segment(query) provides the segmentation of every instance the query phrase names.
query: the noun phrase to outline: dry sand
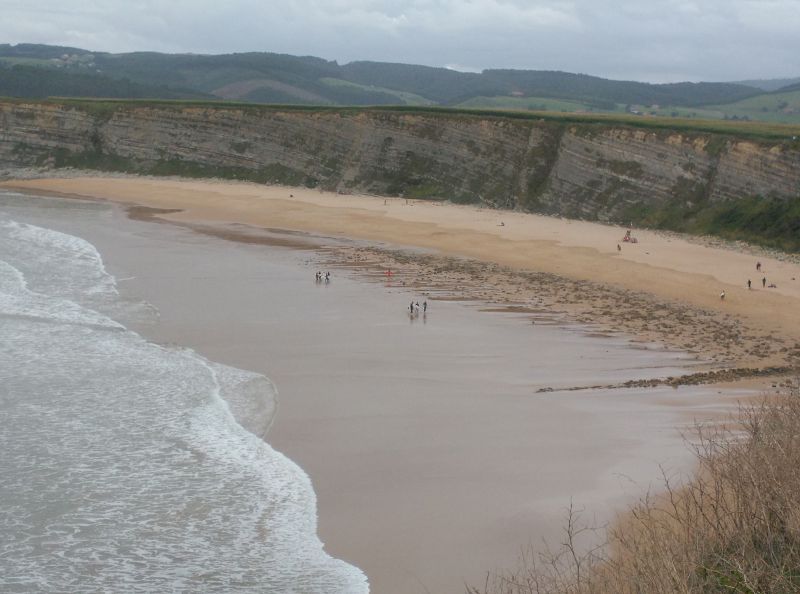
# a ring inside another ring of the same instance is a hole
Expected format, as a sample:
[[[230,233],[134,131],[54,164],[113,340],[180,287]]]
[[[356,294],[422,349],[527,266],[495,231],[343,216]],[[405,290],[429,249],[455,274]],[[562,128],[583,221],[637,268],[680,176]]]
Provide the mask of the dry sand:
[[[800,264],[702,244],[675,236],[636,229],[637,244],[620,242],[625,230],[614,226],[542,216],[425,201],[336,194],[314,190],[241,183],[143,178],[82,177],[67,179],[41,179],[6,182],[0,186],[90,197],[177,211],[159,215],[166,220],[187,223],[240,223],[257,227],[297,230],[431,250],[437,255],[413,256],[394,250],[369,248],[338,250],[331,259],[380,268],[393,267],[407,283],[452,292],[455,286],[466,296],[533,309],[563,310],[575,320],[629,333],[692,352],[702,352],[711,360],[723,366],[750,369],[769,367],[793,368],[800,358]],[[763,289],[761,278],[778,287]],[[752,281],[753,290],[747,290],[747,279]]]
[[[212,359],[264,372],[278,383],[282,408],[268,440],[309,472],[319,498],[320,534],[330,552],[360,566],[369,576],[375,592],[460,592],[463,578],[476,582],[485,571],[512,561],[516,548],[542,535],[557,537],[562,512],[572,496],[595,512],[618,506],[658,476],[653,467],[663,454],[679,459],[682,448],[672,427],[690,417],[720,414],[716,391],[659,387],[644,389],[531,394],[523,373],[528,338],[519,332],[519,320],[482,322],[440,302],[424,335],[406,321],[395,329],[396,351],[387,361],[382,314],[347,341],[358,348],[341,349],[341,316],[354,320],[377,300],[356,286],[334,283],[337,299],[306,304],[279,324],[260,298],[271,284],[253,275],[253,262],[244,255],[186,239],[170,248],[170,237],[192,235],[166,226],[142,240],[136,232],[124,250],[115,228],[88,239],[117,249],[119,262],[126,262],[165,317],[161,338],[194,347]],[[625,230],[602,225],[465,207],[246,184],[147,179],[89,177],[5,182],[3,187],[96,198],[178,212],[129,211],[138,218],[161,217],[212,235],[258,244],[258,234],[236,224],[369,240],[366,245],[330,245],[320,254],[326,264],[346,267],[381,283],[385,268],[393,269],[392,287],[424,292],[435,298],[467,297],[501,305],[533,318],[547,333],[548,312],[697,353],[716,366],[789,367],[797,363],[800,266],[651,233],[635,232],[640,243],[615,248]],[[537,373],[570,361],[584,341],[555,343],[550,350],[535,353]],[[566,385],[563,371],[536,379],[541,388],[587,388],[594,372],[578,367]],[[778,289],[743,289],[748,277],[755,281],[755,260]],[[300,330],[308,308],[324,308],[323,324]],[[284,338],[269,354],[262,342],[266,330]],[[298,306],[288,294],[275,307],[284,313]],[[453,328],[463,328],[463,343],[452,353]],[[445,365],[456,365],[461,383],[441,372]],[[337,369],[362,369],[348,380]],[[441,320],[448,320],[446,335],[437,336]],[[495,346],[484,353],[478,336]],[[406,301],[391,297],[392,312]],[[645,481],[631,488],[626,476]],[[431,357],[415,352],[423,343]],[[621,382],[614,373],[603,385]]]

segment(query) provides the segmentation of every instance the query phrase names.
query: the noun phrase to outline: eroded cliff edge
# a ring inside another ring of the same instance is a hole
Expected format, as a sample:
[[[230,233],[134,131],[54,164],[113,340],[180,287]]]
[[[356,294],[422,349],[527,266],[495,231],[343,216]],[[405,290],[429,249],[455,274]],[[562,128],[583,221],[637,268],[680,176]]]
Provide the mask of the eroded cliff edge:
[[[65,166],[140,173],[247,179],[259,182],[309,186],[338,191],[449,200],[595,220],[627,222],[681,230],[725,234],[791,249],[800,249],[800,142],[795,138],[758,138],[683,129],[641,127],[620,123],[586,123],[555,119],[520,118],[450,112],[414,112],[386,109],[306,109],[269,107],[112,102],[35,102],[0,100],[0,163],[9,166]]]

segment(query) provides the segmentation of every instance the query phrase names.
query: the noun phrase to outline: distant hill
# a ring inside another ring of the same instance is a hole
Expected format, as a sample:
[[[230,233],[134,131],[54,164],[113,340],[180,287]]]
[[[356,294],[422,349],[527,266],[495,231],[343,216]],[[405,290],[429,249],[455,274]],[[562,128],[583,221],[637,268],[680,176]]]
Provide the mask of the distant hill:
[[[0,63],[0,96],[10,96],[28,98],[45,98],[51,96],[74,97],[121,98],[201,99],[212,96],[193,91],[184,91],[164,86],[156,86],[136,83],[126,79],[117,79],[98,74],[81,72],[67,72],[21,64],[9,65]]]
[[[219,55],[168,54],[145,52],[114,54],[67,47],[30,44],[0,45],[0,65],[4,80],[0,82],[0,94],[27,97],[62,96],[160,98],[212,98],[259,103],[325,105],[432,105],[524,110],[618,112],[665,116],[725,118],[728,112],[720,107],[765,95],[751,83],[687,83],[659,84],[610,80],[584,74],[550,71],[493,69],[477,73],[464,73],[442,68],[414,65],[358,61],[343,65],[319,58],[260,52]],[[743,112],[742,117],[760,119],[761,107]],[[776,85],[779,80],[746,82]],[[798,79],[780,79],[790,83]],[[795,116],[787,112],[789,122]]]
[[[66,54],[82,55],[91,53],[90,51],[78,48],[63,46],[56,46],[37,44],[27,44],[24,43],[15,45],[5,44],[0,44],[0,55],[4,56],[45,59],[56,59]]]
[[[753,87],[768,92],[775,91],[791,85],[795,85],[800,83],[800,77],[794,78],[762,79],[736,81],[737,84]]]

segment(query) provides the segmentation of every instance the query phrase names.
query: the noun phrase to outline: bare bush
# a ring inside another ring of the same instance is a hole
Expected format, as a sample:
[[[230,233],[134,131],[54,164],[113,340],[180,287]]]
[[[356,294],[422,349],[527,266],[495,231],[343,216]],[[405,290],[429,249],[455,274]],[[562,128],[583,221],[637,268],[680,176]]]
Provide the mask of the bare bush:
[[[467,587],[468,594],[581,594],[732,593],[781,593],[800,592],[800,398],[796,386],[790,393],[741,408],[738,418],[731,424],[711,429],[699,427],[691,442],[699,467],[689,480],[678,482],[664,474],[662,495],[647,494],[607,531],[604,546],[588,549],[577,544],[588,529],[580,524],[580,516],[570,505],[563,542],[555,549],[523,554],[517,570],[489,574],[484,587]]]

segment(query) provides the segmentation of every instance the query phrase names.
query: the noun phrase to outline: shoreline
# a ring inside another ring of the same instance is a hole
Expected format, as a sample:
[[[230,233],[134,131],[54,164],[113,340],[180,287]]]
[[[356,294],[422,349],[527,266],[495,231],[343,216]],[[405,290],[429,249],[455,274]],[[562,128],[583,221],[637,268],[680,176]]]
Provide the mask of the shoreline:
[[[613,226],[527,214],[415,200],[344,195],[306,189],[213,180],[185,180],[94,175],[74,177],[1,181],[0,188],[19,191],[51,192],[59,195],[118,202],[151,219],[175,223],[237,241],[253,241],[242,229],[279,229],[360,240],[368,245],[333,246],[329,264],[394,271],[397,279],[447,298],[476,299],[506,307],[560,312],[577,322],[606,331],[627,333],[645,342],[656,342],[708,359],[708,373],[725,367],[734,371],[710,381],[722,381],[757,376],[769,367],[776,376],[800,368],[800,265],[793,259],[759,258],[776,289],[749,289],[729,282],[736,276],[755,278],[751,254],[702,244],[650,231],[637,231],[640,241],[618,251]],[[719,300],[719,288],[727,293],[724,303]]]
[[[417,398],[410,404],[405,402],[408,398],[404,395],[403,404],[410,409],[398,411],[388,418],[390,430],[397,423],[404,429],[397,434],[407,436],[406,425],[409,413],[414,412],[425,431],[412,431],[413,443],[404,444],[399,453],[381,451],[386,447],[386,428],[377,428],[368,412],[363,424],[359,419],[349,419],[350,412],[342,420],[338,405],[360,417],[363,411],[374,411],[375,403],[361,395],[350,395],[343,406],[337,399],[333,412],[323,422],[313,421],[308,417],[318,417],[319,410],[332,406],[323,390],[319,390],[325,383],[317,384],[317,399],[307,403],[298,398],[298,391],[282,390],[291,384],[283,376],[276,381],[282,394],[281,423],[270,432],[273,440],[314,479],[320,502],[320,535],[324,542],[331,541],[334,555],[355,563],[378,578],[375,584],[398,583],[405,578],[397,576],[397,568],[390,565],[392,558],[380,550],[385,539],[399,542],[405,558],[401,565],[407,569],[426,567],[421,583],[431,584],[433,570],[414,558],[410,547],[431,539],[438,544],[429,552],[437,572],[447,574],[453,579],[459,570],[451,558],[454,544],[438,538],[444,527],[434,522],[437,515],[446,517],[459,542],[476,542],[466,526],[460,525],[462,518],[474,515],[474,503],[457,503],[453,498],[455,494],[477,497],[478,509],[483,509],[487,501],[498,500],[497,505],[510,505],[515,498],[506,493],[518,481],[521,470],[516,463],[501,462],[484,451],[490,444],[520,447],[514,440],[523,438],[532,458],[524,461],[525,474],[531,474],[524,480],[532,484],[515,486],[521,490],[523,500],[531,499],[530,509],[526,506],[515,511],[516,516],[494,515],[487,517],[480,526],[481,537],[488,535],[493,544],[484,543],[479,545],[495,552],[510,548],[514,550],[534,533],[527,533],[523,519],[539,527],[552,537],[560,529],[560,518],[557,514],[566,501],[564,493],[571,493],[604,509],[611,504],[618,510],[628,495],[620,495],[620,485],[609,485],[610,477],[594,468],[592,464],[599,464],[601,469],[624,469],[631,464],[627,450],[634,443],[646,444],[654,455],[675,455],[676,439],[673,429],[679,416],[692,414],[710,415],[704,406],[720,406],[719,398],[696,397],[694,392],[676,391],[671,387],[666,390],[648,388],[647,392],[634,389],[617,391],[617,395],[603,396],[602,402],[595,404],[598,394],[587,385],[585,395],[579,392],[569,398],[570,416],[564,417],[565,412],[560,408],[565,395],[543,393],[530,400],[531,390],[520,392],[516,397],[499,399],[488,398],[477,408],[478,402],[463,401],[462,393],[455,395],[449,406],[439,409],[436,403]],[[518,277],[518,272],[492,264],[485,265],[451,256],[440,256],[429,251],[402,251],[391,247],[379,248],[338,239],[333,245],[314,251],[333,267],[347,265],[356,279],[369,280],[374,284],[385,284],[382,272],[386,264],[396,262],[384,260],[388,255],[399,254],[397,262],[405,267],[403,271],[398,270],[392,282],[396,288],[405,291],[419,291],[428,280],[436,280],[439,284],[436,295],[430,299],[440,298],[443,308],[449,298],[455,299],[474,289],[474,302],[481,307],[492,310],[492,300],[483,300],[481,291],[490,286],[505,287],[501,278],[487,275],[510,274]],[[564,437],[556,419],[570,419],[565,427],[593,443],[591,436],[596,434],[596,423],[607,424],[609,419],[601,420],[601,409],[607,407],[602,414],[611,417],[620,427],[611,433],[616,435],[623,426],[626,434],[601,446],[597,443],[595,447],[615,454],[599,463],[583,459],[589,456],[592,460],[597,452],[580,454],[572,440],[563,441]],[[177,229],[184,228],[188,232],[200,231],[216,239],[233,239],[229,234],[238,236],[242,245],[274,242],[274,237],[265,238],[256,228],[234,223],[212,224],[180,221]],[[432,474],[418,471],[414,465],[427,464],[430,460],[433,446],[440,448],[445,434],[454,440],[467,440],[451,446],[456,452]],[[545,472],[541,467],[544,462],[543,456],[550,457],[554,454],[549,448],[563,448],[567,457],[571,479],[555,469]],[[460,416],[465,405],[480,422],[466,432],[457,425],[445,431],[445,422],[449,425],[453,414]],[[498,557],[496,563],[489,563],[471,547],[458,547],[466,549],[460,555],[477,555],[471,566],[480,573],[493,569],[503,562]],[[399,493],[409,493],[399,498],[397,492],[387,491],[382,479],[373,485],[370,481],[387,473],[391,477],[407,476]],[[322,444],[315,443],[318,432],[329,433],[328,423],[343,423],[347,430],[339,437]],[[350,460],[352,455],[356,455],[357,464],[331,464],[330,447],[332,443],[340,444],[349,455],[335,456],[333,460]],[[132,207],[119,208],[120,215],[135,221],[148,218],[153,212]],[[287,243],[284,247],[313,249],[304,239],[303,235],[290,234],[280,237]],[[548,425],[555,423],[553,427],[541,426],[542,437],[530,428],[531,412],[552,420]],[[213,345],[217,340],[213,324],[188,340],[188,346],[192,346],[199,337]],[[653,413],[664,424],[657,435],[639,435],[652,419]],[[428,498],[434,495],[427,490],[432,489],[437,493],[446,486],[446,507],[436,505]],[[560,294],[569,295],[573,288],[571,280],[562,286],[548,276],[551,282],[542,285],[557,287]],[[451,476],[454,463],[466,466],[460,471],[469,479],[463,484]],[[366,525],[353,525],[352,517],[361,513],[362,509],[352,510],[353,506],[367,510],[367,520],[361,519]],[[360,486],[353,492],[339,493],[343,483],[354,483]],[[169,225],[159,225],[157,235],[174,236]],[[521,332],[527,334],[529,329],[523,329],[524,321],[515,319],[510,323]],[[476,442],[471,437],[476,430],[487,435],[485,440]],[[543,474],[555,483],[541,485],[536,477]],[[522,290],[527,291],[531,280],[527,277],[521,276]],[[593,286],[583,285],[582,296],[594,293]],[[538,516],[549,509],[549,522],[543,522]],[[503,470],[494,480],[487,480],[486,468],[491,468],[490,477]],[[204,349],[199,351],[215,360],[219,360],[215,352],[207,353]],[[429,479],[440,475],[448,479],[442,483]],[[507,551],[503,556],[506,564],[513,563]],[[414,470],[410,474],[402,472],[409,463]],[[440,315],[440,306],[434,305],[436,320]],[[375,549],[373,560],[364,549]],[[245,315],[247,325],[252,325],[252,315]],[[669,355],[667,351],[656,350],[656,356]],[[513,312],[515,317],[529,315],[521,311]],[[305,376],[308,369],[291,372]],[[360,560],[365,554],[368,561],[363,567]],[[651,419],[640,427],[636,419],[642,420]],[[362,494],[363,483],[372,485]],[[642,472],[642,460],[634,466]],[[396,552],[398,544],[393,541],[391,550]],[[365,539],[363,543],[347,541],[353,539]],[[179,330],[178,335],[186,338],[185,330]],[[602,497],[614,493],[611,501]],[[592,477],[602,483],[592,485]],[[182,301],[180,310],[190,302]],[[569,315],[563,312],[555,315],[563,317]],[[228,321],[218,328],[228,328]],[[247,351],[248,343],[245,339],[243,348]],[[545,432],[558,429],[553,435]],[[475,365],[469,361],[467,370]],[[487,326],[498,324],[496,319]],[[430,405],[436,405],[433,411],[429,410]],[[526,399],[518,399],[525,392]],[[372,455],[372,447],[379,451]],[[530,436],[525,434],[530,431],[535,433]],[[224,344],[221,352],[227,352]],[[490,313],[486,318],[495,318]],[[315,428],[312,433],[309,423]],[[312,373],[323,373],[315,369]],[[473,510],[465,514],[464,509]],[[205,309],[194,304],[201,311]],[[427,277],[422,271],[428,270]],[[361,457],[370,452],[367,458]],[[275,379],[270,371],[270,378]]]
[[[371,247],[331,248],[328,264],[361,270],[371,267],[371,272],[361,272],[368,280],[381,281],[380,269],[391,268],[409,286],[436,300],[463,300],[486,303],[484,310],[512,312],[529,316],[535,324],[539,315],[558,316],[567,323],[575,323],[600,334],[628,336],[632,343],[653,344],[692,355],[701,362],[694,365],[698,371],[679,376],[629,383],[625,386],[576,386],[572,389],[666,385],[670,386],[727,383],[744,379],[781,377],[797,372],[799,349],[788,350],[787,340],[744,325],[738,319],[641,293],[624,292],[590,281],[576,281],[550,274],[515,270],[490,264],[431,254],[414,254],[412,263],[403,250]],[[529,284],[538,285],[536,296],[530,297]],[[678,319],[678,323],[669,322],[670,318]]]

